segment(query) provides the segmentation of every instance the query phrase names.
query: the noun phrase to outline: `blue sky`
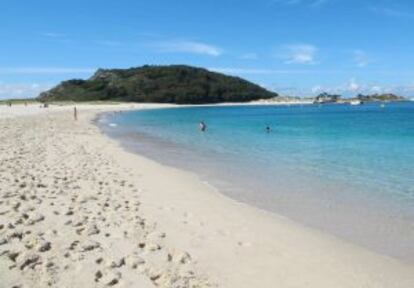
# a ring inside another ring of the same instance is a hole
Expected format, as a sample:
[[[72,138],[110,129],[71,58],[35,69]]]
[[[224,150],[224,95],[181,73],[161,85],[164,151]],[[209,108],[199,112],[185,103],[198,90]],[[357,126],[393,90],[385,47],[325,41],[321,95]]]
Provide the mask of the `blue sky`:
[[[31,1],[0,1],[0,98],[36,96],[40,92],[66,79],[90,77],[96,68],[123,68],[148,64],[189,64],[243,77],[282,94],[293,95],[313,95],[324,91],[351,95],[356,93],[393,92],[414,97],[414,1],[368,0],[213,0],[207,1],[185,0],[161,0],[141,1],[125,0],[111,1],[83,0],[59,1],[43,0]]]

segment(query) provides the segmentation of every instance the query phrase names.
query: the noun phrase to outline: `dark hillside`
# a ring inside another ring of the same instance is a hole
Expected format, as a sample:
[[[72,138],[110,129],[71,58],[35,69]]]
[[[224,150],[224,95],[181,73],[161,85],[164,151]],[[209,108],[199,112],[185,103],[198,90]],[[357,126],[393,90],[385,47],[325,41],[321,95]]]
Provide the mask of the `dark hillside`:
[[[259,86],[243,79],[209,71],[205,69],[179,65],[172,66],[148,66],[126,69],[113,69],[109,70],[99,69],[89,80],[73,80],[65,81],[54,88],[39,95],[38,99],[42,101],[65,101],[69,100],[76,101],[113,100],[119,101],[140,102],[174,103],[181,104],[201,104],[225,102],[244,102],[275,97],[277,94],[266,90]]]

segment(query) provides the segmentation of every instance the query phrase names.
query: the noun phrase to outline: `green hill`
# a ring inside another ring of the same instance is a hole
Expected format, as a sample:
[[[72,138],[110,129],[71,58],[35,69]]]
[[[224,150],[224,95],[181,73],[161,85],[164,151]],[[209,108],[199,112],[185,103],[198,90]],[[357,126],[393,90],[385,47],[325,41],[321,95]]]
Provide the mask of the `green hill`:
[[[225,102],[244,102],[275,97],[277,94],[266,90],[259,86],[243,79],[209,71],[205,69],[181,65],[163,66],[145,66],[127,69],[99,69],[89,80],[73,80],[65,81],[48,91],[41,93],[37,99],[44,101],[89,101],[104,100],[138,102],[175,103],[182,104],[201,104]]]
[[[355,99],[356,99],[367,102],[380,101],[405,101],[406,99],[407,98],[390,93],[384,93],[386,94],[382,94],[364,95],[360,94],[355,97]]]

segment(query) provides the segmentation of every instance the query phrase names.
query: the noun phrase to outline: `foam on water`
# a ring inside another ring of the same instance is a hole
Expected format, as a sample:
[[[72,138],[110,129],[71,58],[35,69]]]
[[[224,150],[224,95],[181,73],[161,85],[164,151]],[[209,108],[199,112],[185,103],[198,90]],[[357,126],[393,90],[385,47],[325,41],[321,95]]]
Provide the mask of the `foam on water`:
[[[194,171],[221,191],[231,197],[289,217],[297,221],[326,231],[377,251],[414,263],[414,102],[387,104],[385,109],[378,104],[358,106],[342,105],[310,106],[254,106],[178,108],[126,112],[106,115],[108,123],[115,123],[117,127],[104,126],[104,131],[119,139],[129,148],[163,163]],[[208,128],[206,133],[198,132],[198,123],[201,119],[207,123]],[[273,128],[271,134],[264,131],[267,124]]]

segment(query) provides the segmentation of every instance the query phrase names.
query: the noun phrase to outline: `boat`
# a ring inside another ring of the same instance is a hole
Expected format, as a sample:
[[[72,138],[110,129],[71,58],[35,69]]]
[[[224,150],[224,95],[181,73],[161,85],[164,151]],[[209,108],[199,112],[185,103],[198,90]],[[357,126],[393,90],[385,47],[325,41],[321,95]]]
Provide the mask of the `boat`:
[[[354,106],[357,105],[361,105],[364,103],[360,100],[353,100],[349,102],[351,106],[352,105]]]

